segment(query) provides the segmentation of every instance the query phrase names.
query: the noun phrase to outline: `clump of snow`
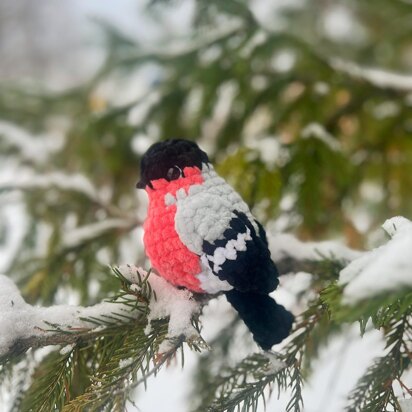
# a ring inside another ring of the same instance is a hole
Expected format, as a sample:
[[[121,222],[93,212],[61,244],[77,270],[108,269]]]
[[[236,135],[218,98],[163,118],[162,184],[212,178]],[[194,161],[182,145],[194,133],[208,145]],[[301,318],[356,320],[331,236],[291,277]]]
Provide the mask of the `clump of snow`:
[[[373,112],[374,116],[379,120],[398,115],[401,109],[399,105],[392,101],[386,101],[374,107]]]
[[[394,237],[395,235],[399,236],[401,234],[411,233],[412,229],[412,222],[404,217],[400,216],[397,216],[390,219],[387,219],[382,226],[383,229],[387,232],[389,236]]]
[[[246,140],[247,146],[258,151],[259,153],[259,157],[270,169],[274,164],[281,165],[285,164],[288,160],[288,155],[287,151],[283,149],[278,140],[275,136],[267,136],[259,139],[255,138],[258,133],[254,134],[250,133],[250,136],[254,136]]]
[[[11,279],[4,275],[0,275],[0,356],[5,354],[17,340],[36,336],[42,336],[53,330],[53,325],[57,325],[62,329],[68,330],[73,329],[96,329],[95,323],[87,321],[87,318],[92,319],[101,318],[107,316],[126,315],[130,317],[137,316],[138,312],[132,312],[131,308],[125,305],[119,303],[105,302],[89,307],[62,305],[57,305],[45,308],[33,306],[26,303],[22,297],[19,290]]]
[[[199,311],[199,304],[194,300],[191,292],[185,289],[181,291],[161,277],[152,272],[148,280],[154,292],[149,307],[148,323],[144,333],[148,334],[151,330],[151,320],[165,318],[169,317],[168,334],[169,339],[175,338],[183,335],[189,338],[198,336],[191,322],[193,315]],[[142,279],[146,278],[147,272],[141,268],[130,265],[123,265],[118,268],[124,277],[133,283],[131,287],[139,287],[139,278],[137,271]],[[165,345],[163,352],[165,352],[167,344],[165,341]],[[158,351],[162,352],[161,347]]]
[[[385,292],[396,291],[406,287],[412,288],[412,222],[405,218],[399,216],[386,220],[382,227],[391,237],[387,244],[373,250],[356,259],[341,271],[339,281],[341,285],[345,285],[343,296],[343,302],[347,304],[354,304],[362,300]]]
[[[302,242],[294,236],[286,233],[272,234],[268,233],[269,246],[272,256],[275,261],[279,261],[285,258],[290,257],[299,260],[319,261],[326,258],[330,258],[347,261],[350,261],[361,256],[362,252],[351,249],[337,241],[307,242]]]
[[[412,398],[405,399],[401,398],[398,398],[398,401],[401,407],[402,412],[412,412]]]
[[[137,134],[132,138],[131,145],[133,152],[139,155],[143,155],[154,142],[155,142],[153,138],[149,136],[142,133],[138,133],[140,134]]]
[[[141,268],[137,268],[136,266],[128,264],[124,264],[117,267],[117,268],[125,279],[129,280],[132,284],[131,288],[132,290],[139,285],[142,279],[144,279],[148,272]]]
[[[275,374],[279,372],[286,367],[287,367],[287,364],[281,359],[280,355],[274,352],[268,351],[264,351],[263,353],[265,357],[269,360],[268,366],[265,369],[264,374],[266,375],[270,375]]]
[[[59,353],[62,355],[66,355],[68,354],[74,349],[75,345],[74,344],[70,344],[68,345],[67,345],[63,347],[62,348]]]
[[[314,278],[312,274],[305,272],[295,272],[297,273],[284,274],[281,278],[281,288],[278,288],[272,295],[278,303],[286,307],[290,307],[294,308],[294,312],[298,313],[305,310],[308,306],[309,302],[317,297],[317,294],[311,286]]]
[[[119,362],[119,368],[125,368],[131,365],[133,362],[134,361],[133,358],[127,358],[125,359],[121,359]]]
[[[288,49],[284,49],[279,51],[274,54],[270,62],[271,68],[275,71],[281,73],[285,73],[289,71],[293,68],[296,63],[296,55],[292,50]]]
[[[302,138],[306,139],[313,138],[317,139],[321,141],[332,150],[336,152],[341,151],[341,146],[338,140],[329,133],[321,124],[317,123],[309,123],[302,131]]]
[[[361,42],[365,39],[366,35],[364,28],[357,19],[351,8],[340,5],[336,5],[327,7],[321,19],[321,29],[327,37],[335,41],[345,43],[354,43]]]
[[[322,96],[327,95],[330,91],[330,87],[328,83],[319,81],[314,84],[314,92]]]

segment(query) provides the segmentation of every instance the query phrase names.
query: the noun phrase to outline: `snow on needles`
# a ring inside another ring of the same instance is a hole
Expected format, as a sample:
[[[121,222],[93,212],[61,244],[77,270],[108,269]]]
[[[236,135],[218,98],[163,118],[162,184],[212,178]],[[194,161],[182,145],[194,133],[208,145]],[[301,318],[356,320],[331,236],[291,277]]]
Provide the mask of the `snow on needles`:
[[[96,328],[96,324],[85,320],[88,318],[100,318],[106,315],[116,315],[114,314],[133,316],[129,307],[119,303],[105,302],[88,307],[64,305],[58,305],[44,308],[30,305],[25,302],[16,286],[12,280],[4,275],[0,275],[0,356],[6,354],[10,348],[16,341],[27,338],[39,336],[45,336],[53,328],[50,324],[57,325],[63,329],[69,330],[75,328],[82,328],[91,329]]]
[[[269,246],[273,260],[276,262],[289,257],[298,260],[318,261],[327,258],[332,258],[345,261],[351,261],[359,257],[363,253],[349,248],[337,241],[309,242],[302,242],[293,235],[285,233],[278,233],[276,234],[268,233]]]
[[[310,123],[303,129],[301,135],[303,139],[315,138],[321,141],[333,151],[337,152],[341,151],[341,147],[339,141],[328,132],[321,124],[317,123]]]
[[[34,161],[38,163],[44,163],[52,155],[62,149],[65,140],[63,136],[58,134],[39,136],[34,136],[17,125],[4,121],[0,121],[0,139],[9,145],[17,148],[20,152],[23,158]]]
[[[55,188],[63,190],[67,190],[81,193],[91,199],[96,200],[98,199],[98,195],[97,191],[91,182],[84,176],[80,174],[67,174],[59,172],[52,172],[45,174],[34,174],[31,169],[27,169],[21,168],[17,177],[14,172],[9,174],[3,173],[0,177],[0,190],[18,190]]]
[[[128,229],[136,225],[136,222],[133,220],[114,218],[112,219],[108,219],[73,229],[64,233],[63,236],[62,244],[64,248],[72,248],[84,243],[89,240],[94,239],[98,237],[104,233],[111,230],[118,229]]]
[[[145,332],[150,333],[152,320],[169,317],[168,334],[168,338],[177,337],[183,335],[189,337],[198,336],[191,323],[192,316],[199,311],[199,304],[194,300],[191,292],[185,289],[179,290],[161,277],[153,273],[149,277],[150,284],[155,293],[150,301],[149,308],[148,323]],[[137,271],[142,278],[147,277],[147,272],[140,268],[130,265],[123,265],[118,268],[124,277],[137,286],[139,282]]]
[[[48,333],[52,333],[55,325],[64,330],[85,328],[87,330],[96,328],[95,322],[90,322],[86,319],[99,319],[107,315],[135,317],[140,316],[140,312],[132,309],[128,306],[118,302],[104,302],[88,307],[64,305],[57,305],[49,307],[38,307],[27,304],[22,297],[17,287],[11,279],[4,275],[0,275],[0,356],[6,354],[14,343],[22,339],[40,336],[44,336]],[[154,293],[149,305],[148,323],[145,332],[150,334],[151,320],[156,319],[170,317],[168,329],[168,339],[183,335],[189,338],[198,336],[191,322],[193,316],[199,309],[198,303],[194,301],[190,292],[186,290],[179,290],[162,278],[152,273],[149,280]],[[130,288],[137,290],[141,281],[148,274],[143,269],[128,265],[118,267],[124,277],[130,280],[135,288]],[[168,350],[168,342],[164,342],[158,350],[163,353]],[[138,271],[141,277],[136,276]]]
[[[369,252],[354,260],[340,272],[340,278],[339,283],[345,286],[343,293],[343,302],[346,304],[354,304],[364,299],[387,292],[397,291],[403,288],[412,288],[412,222],[404,217],[394,217],[387,220],[382,226],[391,238],[386,244]]]
[[[412,412],[412,398],[405,399],[399,398],[398,397],[398,401],[401,407],[402,412]]]

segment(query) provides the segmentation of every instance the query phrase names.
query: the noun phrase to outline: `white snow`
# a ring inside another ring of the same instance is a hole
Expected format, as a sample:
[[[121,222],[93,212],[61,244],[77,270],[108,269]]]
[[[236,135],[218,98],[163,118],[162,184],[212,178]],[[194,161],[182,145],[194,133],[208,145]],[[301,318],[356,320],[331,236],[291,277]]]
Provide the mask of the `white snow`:
[[[133,358],[127,358],[125,359],[121,359],[119,362],[119,368],[125,368],[131,365],[133,362],[134,361]]]
[[[398,401],[401,407],[402,412],[412,412],[412,398],[405,399],[399,398],[398,397]]]
[[[60,350],[59,354],[64,355],[68,354],[74,349],[75,345],[73,344],[69,344],[65,346]]]
[[[375,117],[380,120],[385,119],[390,117],[394,117],[400,113],[401,107],[396,103],[392,101],[386,101],[378,105],[373,108],[372,112]]]
[[[386,244],[366,253],[362,256],[356,259],[341,271],[339,281],[341,285],[345,285],[343,296],[343,302],[347,304],[354,304],[363,299],[383,293],[401,290],[403,288],[412,288],[412,222],[406,218],[398,216],[387,220],[382,226],[391,238]]]
[[[133,126],[138,127],[142,125],[150,111],[159,101],[161,96],[159,92],[155,90],[149,94],[131,109],[128,115],[128,123]],[[132,140],[132,149],[137,149],[138,155],[141,148],[139,146],[140,142],[135,142],[135,140]]]
[[[168,333],[167,337],[170,339],[183,335],[189,338],[197,336],[197,334],[191,323],[192,316],[199,311],[199,305],[193,298],[192,294],[187,290],[182,290],[178,289],[161,277],[152,272],[149,278],[149,282],[155,293],[150,301],[149,308],[148,323],[145,332],[150,334],[151,328],[151,320],[169,317]],[[124,277],[134,284],[139,283],[138,271],[142,279],[147,276],[147,272],[141,268],[138,268],[132,265],[123,265],[118,268]],[[161,352],[163,347],[166,352],[167,342],[158,350]]]
[[[356,15],[350,7],[346,7],[342,5],[335,5],[324,8],[326,9],[320,20],[322,30],[326,36],[334,41],[344,43],[356,43],[361,42],[365,39],[366,33],[364,28],[357,19]]]
[[[248,133],[247,141],[246,142],[247,146],[258,151],[259,153],[259,158],[270,168],[275,164],[282,165],[288,161],[288,154],[280,144],[278,139],[274,136],[267,136],[259,139],[255,137],[259,134],[259,130],[258,132]],[[262,119],[257,119],[260,124]]]
[[[276,72],[281,73],[285,73],[291,70],[294,66],[297,60],[295,52],[289,49],[285,49],[279,51],[274,54],[270,62],[271,68]]]
[[[6,121],[0,120],[0,140],[5,142],[10,146],[15,147],[21,154],[22,158],[38,163],[43,163],[53,154],[62,149],[65,141],[63,134],[45,135],[33,135],[18,126]]]
[[[302,242],[294,236],[286,233],[272,234],[269,231],[268,236],[269,246],[273,260],[278,261],[282,260],[283,258],[290,257],[300,261],[305,260],[317,261],[322,260],[325,258],[332,258],[336,260],[351,261],[362,255],[362,252],[351,249],[337,241],[307,242]]]
[[[107,219],[80,227],[68,231],[63,234],[62,244],[64,248],[70,248],[75,247],[91,239],[97,238],[107,231],[118,229],[127,229],[132,227],[137,224],[135,220],[113,218],[111,219]]]
[[[38,189],[59,188],[57,189],[72,191],[81,193],[92,199],[97,200],[98,198],[98,194],[93,184],[84,175],[78,174],[67,174],[60,172],[52,172],[45,174],[35,174],[32,170],[22,168],[17,175],[14,173],[2,173],[0,176],[0,190],[17,190]]]
[[[131,148],[133,152],[139,155],[143,155],[155,141],[152,137],[142,133],[138,133],[132,138],[131,143]]]
[[[278,373],[280,371],[286,367],[288,365],[281,359],[280,355],[274,352],[264,351],[266,352],[263,352],[264,355],[269,361],[268,367],[265,370],[265,375],[269,375]]]
[[[131,312],[131,308],[120,303],[106,302],[101,303],[88,307],[64,305],[57,305],[49,307],[38,307],[27,304],[22,297],[17,287],[11,279],[4,275],[0,275],[0,356],[5,354],[10,348],[16,340],[27,338],[34,336],[42,336],[51,332],[47,332],[54,328],[49,324],[57,325],[62,329],[68,330],[73,329],[96,329],[96,324],[89,322],[85,318],[101,318],[107,315],[137,316],[137,312]]]
[[[319,139],[321,141],[332,150],[337,152],[341,151],[341,147],[340,142],[327,131],[321,124],[317,123],[310,123],[303,129],[301,134],[302,138],[306,139],[313,138]]]
[[[7,236],[5,242],[0,244],[0,272],[6,271],[20,249],[21,244],[25,236],[28,225],[28,218],[22,203],[17,201],[8,203],[7,202],[6,196],[2,195],[1,200],[2,205],[0,212],[0,218],[7,233]]]
[[[387,88],[402,91],[412,91],[412,77],[411,75],[394,72],[389,71],[377,68],[368,68],[360,66],[353,62],[342,60],[334,57],[330,62],[333,67],[337,70],[345,73],[349,75],[366,81],[380,88]]]

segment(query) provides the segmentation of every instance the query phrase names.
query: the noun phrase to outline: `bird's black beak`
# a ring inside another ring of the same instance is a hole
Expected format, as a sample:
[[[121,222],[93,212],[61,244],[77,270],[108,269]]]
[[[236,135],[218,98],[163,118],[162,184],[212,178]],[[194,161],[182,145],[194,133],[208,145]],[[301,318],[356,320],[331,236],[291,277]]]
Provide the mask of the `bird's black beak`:
[[[138,183],[137,181],[136,188],[140,189],[144,189],[146,187],[146,183],[141,179]]]

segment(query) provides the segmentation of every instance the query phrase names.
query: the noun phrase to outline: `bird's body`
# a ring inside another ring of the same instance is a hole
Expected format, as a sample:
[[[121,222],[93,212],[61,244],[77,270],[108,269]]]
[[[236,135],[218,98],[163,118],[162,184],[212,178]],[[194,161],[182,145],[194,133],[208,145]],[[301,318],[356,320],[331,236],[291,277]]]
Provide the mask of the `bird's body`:
[[[174,285],[184,287],[196,292],[216,293],[223,291],[252,332],[256,341],[266,350],[280,341],[288,334],[293,318],[285,309],[267,295],[278,286],[277,271],[271,259],[264,230],[251,213],[247,205],[233,188],[217,175],[206,154],[194,143],[182,140],[171,140],[153,145],[142,160],[142,180],[138,185],[145,188],[149,197],[148,215],[144,225],[144,242],[147,254],[158,273]]]

